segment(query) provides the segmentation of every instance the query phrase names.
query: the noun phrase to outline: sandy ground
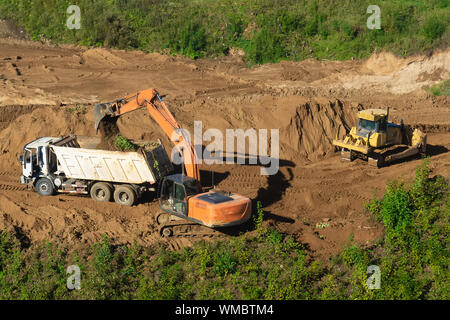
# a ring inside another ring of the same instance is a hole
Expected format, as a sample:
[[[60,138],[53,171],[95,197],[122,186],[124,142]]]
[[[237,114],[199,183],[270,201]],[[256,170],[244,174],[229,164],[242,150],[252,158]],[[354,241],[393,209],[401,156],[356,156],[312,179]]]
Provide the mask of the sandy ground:
[[[0,37],[0,229],[12,230],[26,243],[47,240],[78,244],[98,241],[105,232],[118,243],[130,243],[136,240],[141,244],[148,245],[160,241],[153,218],[158,211],[158,203],[149,198],[130,208],[111,203],[97,203],[87,197],[64,195],[43,197],[19,184],[21,169],[18,158],[25,143],[42,136],[58,136],[68,134],[95,135],[91,108],[96,102],[113,100],[135,91],[153,87],[162,93],[182,127],[192,131],[194,120],[203,120],[203,129],[216,128],[222,131],[235,128],[280,129],[280,171],[274,176],[262,176],[258,165],[201,165],[203,186],[211,186],[214,171],[214,184],[220,188],[246,195],[264,204],[266,222],[291,235],[308,247],[312,256],[325,259],[338,252],[352,233],[356,242],[369,246],[382,234],[382,228],[363,210],[363,202],[372,198],[375,189],[381,194],[387,181],[398,178],[409,180],[421,161],[418,157],[376,170],[360,160],[351,163],[343,162],[331,143],[333,138],[343,136],[355,121],[355,112],[361,108],[390,106],[393,119],[420,126],[429,133],[428,141],[433,173],[450,177],[450,105],[448,97],[433,97],[421,88],[448,78],[450,73],[450,49],[423,56],[400,59],[386,53],[375,54],[368,60],[339,62],[308,60],[300,62],[285,62],[247,68],[238,55],[215,60],[190,60],[186,58],[102,49],[91,49],[75,46],[60,46]],[[122,134],[132,139],[162,139],[167,151],[171,150],[171,144],[144,109],[122,117],[118,123]],[[183,239],[170,241],[171,247],[176,248],[190,244],[192,240]]]

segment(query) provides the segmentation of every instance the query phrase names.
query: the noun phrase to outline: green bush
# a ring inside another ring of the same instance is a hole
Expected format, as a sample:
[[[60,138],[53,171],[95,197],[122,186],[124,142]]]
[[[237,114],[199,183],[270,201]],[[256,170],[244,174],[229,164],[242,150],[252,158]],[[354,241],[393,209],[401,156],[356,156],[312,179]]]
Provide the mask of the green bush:
[[[137,148],[131,141],[119,134],[116,138],[115,143],[116,146],[119,150],[124,151],[129,151],[136,150]]]
[[[441,18],[437,16],[429,16],[425,21],[423,25],[423,32],[427,39],[431,40],[435,40],[441,37],[444,33],[448,22],[442,21],[438,18]]]
[[[214,263],[212,267],[213,271],[219,276],[225,276],[234,272],[235,271],[236,263],[235,259],[234,259],[228,251],[224,251],[222,252],[218,252],[215,258]]]
[[[435,85],[428,89],[433,95],[438,96],[450,96],[450,79],[447,79],[440,83]]]
[[[372,259],[379,261],[383,276],[382,282],[384,285],[381,291],[377,292],[378,298],[391,299],[447,299],[449,295],[449,286],[448,282],[449,274],[448,265],[449,253],[446,241],[449,235],[448,226],[450,209],[448,198],[449,185],[447,180],[440,176],[430,177],[429,159],[425,159],[422,165],[417,168],[414,181],[407,187],[403,184],[395,181],[387,185],[387,191],[380,201],[375,198],[365,207],[383,222],[385,229],[385,237],[382,249],[377,255],[372,254]]]

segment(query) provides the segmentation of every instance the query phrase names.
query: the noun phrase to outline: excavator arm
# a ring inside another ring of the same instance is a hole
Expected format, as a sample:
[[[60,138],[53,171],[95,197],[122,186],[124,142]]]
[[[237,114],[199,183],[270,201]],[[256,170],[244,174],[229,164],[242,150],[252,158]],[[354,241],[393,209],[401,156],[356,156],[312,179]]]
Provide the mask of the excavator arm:
[[[114,118],[133,111],[146,107],[151,116],[159,125],[169,138],[174,144],[182,155],[183,159],[183,163],[186,170],[186,175],[195,179],[200,182],[200,174],[196,152],[194,147],[187,137],[185,137],[184,132],[179,125],[158,92],[154,89],[147,89],[125,97],[111,103],[98,104],[94,106],[94,114],[95,128],[97,131],[101,121],[106,117]]]

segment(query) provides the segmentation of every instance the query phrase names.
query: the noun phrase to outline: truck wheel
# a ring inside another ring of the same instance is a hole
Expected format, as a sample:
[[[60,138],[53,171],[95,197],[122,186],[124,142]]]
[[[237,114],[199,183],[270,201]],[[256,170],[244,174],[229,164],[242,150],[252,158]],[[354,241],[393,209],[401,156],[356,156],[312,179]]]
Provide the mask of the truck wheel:
[[[125,185],[117,186],[114,192],[114,201],[122,205],[126,205],[131,206],[134,204],[136,198],[136,194],[134,190],[130,186]]]
[[[97,182],[91,187],[90,192],[91,198],[94,200],[102,202],[106,202],[111,200],[112,191],[112,187],[108,184],[103,182]]]
[[[36,187],[36,191],[41,195],[45,196],[49,196],[54,194],[54,187],[51,181],[47,178],[40,178],[37,182],[35,186]]]

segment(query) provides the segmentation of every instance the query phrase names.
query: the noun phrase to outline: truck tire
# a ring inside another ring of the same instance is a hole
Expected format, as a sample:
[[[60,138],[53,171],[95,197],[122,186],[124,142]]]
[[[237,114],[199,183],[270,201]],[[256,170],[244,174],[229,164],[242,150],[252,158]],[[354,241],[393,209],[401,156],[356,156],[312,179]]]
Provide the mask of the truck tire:
[[[36,183],[35,188],[36,186],[36,190],[40,195],[45,196],[49,196],[54,194],[55,189],[52,182],[47,178],[40,178]]]
[[[110,184],[102,182],[97,182],[91,187],[90,192],[91,198],[96,201],[105,202],[107,202],[111,200],[112,191],[112,187]]]
[[[136,198],[136,194],[133,188],[127,185],[123,185],[116,187],[114,193],[114,201],[122,205],[132,206],[135,202]]]

